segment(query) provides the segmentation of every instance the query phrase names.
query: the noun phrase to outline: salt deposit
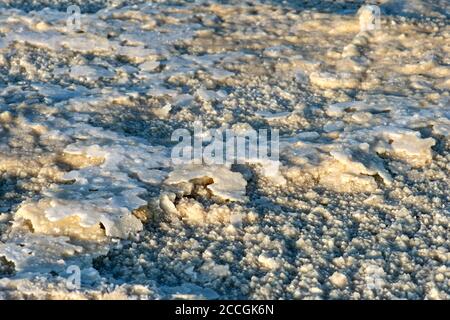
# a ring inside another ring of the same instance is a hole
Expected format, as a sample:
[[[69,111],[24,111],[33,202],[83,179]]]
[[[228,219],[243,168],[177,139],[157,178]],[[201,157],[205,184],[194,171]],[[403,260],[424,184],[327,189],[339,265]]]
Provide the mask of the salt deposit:
[[[241,201],[245,201],[245,192],[246,182],[240,173],[230,171],[226,166],[215,166],[189,165],[184,167],[178,168],[171,172],[164,183],[170,185],[174,185],[182,183],[202,184],[203,185],[212,192],[212,196],[216,196],[222,200]]]
[[[148,3],[137,0],[108,7],[89,1],[4,1],[0,5],[0,294],[0,299],[92,298],[323,299],[449,299],[448,236],[449,214],[450,50],[449,1],[378,1],[381,18],[368,28],[374,18],[360,8],[365,1],[295,1],[246,4],[239,1],[207,1],[209,5],[179,1]],[[234,163],[177,164],[171,157],[173,132],[180,128],[192,131],[198,122],[203,124],[205,140],[214,136],[210,129],[231,130],[237,134],[260,129],[279,130],[279,159],[251,156]],[[81,5],[81,31],[67,30],[67,5]],[[68,271],[80,269],[81,287],[74,291],[67,285]]]

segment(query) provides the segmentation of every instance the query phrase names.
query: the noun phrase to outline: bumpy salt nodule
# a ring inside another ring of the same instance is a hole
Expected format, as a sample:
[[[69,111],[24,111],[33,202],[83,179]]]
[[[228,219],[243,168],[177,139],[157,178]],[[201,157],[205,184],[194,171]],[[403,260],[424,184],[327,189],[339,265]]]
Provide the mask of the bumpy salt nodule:
[[[176,169],[170,173],[168,178],[163,182],[168,185],[174,185],[182,183],[191,183],[196,180],[212,179],[211,183],[206,186],[214,195],[222,200],[241,201],[246,201],[245,192],[246,192],[245,188],[247,183],[240,173],[232,171],[224,165],[202,166],[204,165],[188,165]]]

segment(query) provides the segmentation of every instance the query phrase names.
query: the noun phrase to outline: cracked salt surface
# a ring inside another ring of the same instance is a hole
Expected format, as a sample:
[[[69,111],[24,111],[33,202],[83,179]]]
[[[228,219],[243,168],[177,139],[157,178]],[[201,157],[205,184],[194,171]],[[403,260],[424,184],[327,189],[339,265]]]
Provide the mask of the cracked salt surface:
[[[449,241],[450,80],[448,2],[425,0],[403,1],[397,6],[389,1],[378,1],[382,14],[381,29],[361,32],[357,13],[364,0],[350,4],[339,1],[277,3],[271,0],[249,6],[236,0],[224,5],[210,0],[206,6],[178,1],[178,5],[137,3],[106,8],[94,0],[82,2],[82,32],[67,33],[64,1],[59,5],[43,0],[25,6],[21,1],[6,0],[0,9],[0,298],[99,298],[316,299],[446,299],[450,298]],[[177,128],[191,129],[198,120],[206,127],[245,132],[249,129],[278,129],[280,133],[280,164],[276,171],[272,159],[252,158],[240,165],[177,165],[171,162],[171,135]],[[81,269],[81,289],[74,291],[67,286],[67,270],[71,265]]]

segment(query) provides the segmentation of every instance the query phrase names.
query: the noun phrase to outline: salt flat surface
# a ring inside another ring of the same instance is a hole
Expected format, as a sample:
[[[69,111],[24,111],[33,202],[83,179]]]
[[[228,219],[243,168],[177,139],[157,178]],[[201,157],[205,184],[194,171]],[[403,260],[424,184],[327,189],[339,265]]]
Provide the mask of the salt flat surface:
[[[118,1],[108,7],[96,0],[66,2],[5,0],[0,8],[0,299],[87,298],[319,299],[450,299],[449,239],[450,125],[450,3],[445,0],[377,1],[381,11],[381,29],[361,32],[358,11],[365,2],[321,1],[256,2],[252,7],[235,0],[226,5],[210,1],[189,3],[174,1],[151,4],[140,1]],[[249,129],[279,129],[280,166],[270,159],[250,158],[245,164],[175,164],[171,161],[172,133],[179,128],[191,129],[200,121],[205,128],[244,132]],[[81,6],[81,32],[68,32],[66,8],[73,3]],[[75,265],[81,272],[81,287],[76,290],[67,286],[68,270]]]

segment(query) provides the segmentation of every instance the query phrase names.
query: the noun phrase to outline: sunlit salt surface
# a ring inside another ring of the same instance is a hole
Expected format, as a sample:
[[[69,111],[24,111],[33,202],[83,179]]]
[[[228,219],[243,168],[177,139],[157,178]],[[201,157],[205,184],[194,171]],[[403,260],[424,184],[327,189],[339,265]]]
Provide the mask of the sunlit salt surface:
[[[267,1],[250,6],[234,0],[229,4],[163,3],[97,7],[95,0],[81,3],[81,32],[68,32],[64,1],[58,6],[43,0],[28,6],[7,0],[0,11],[0,298],[89,298],[326,299],[450,299],[448,259],[450,90],[449,1],[379,1],[382,28],[366,32],[359,28],[372,17],[359,18],[360,0],[343,8],[343,0],[316,4],[299,1],[283,4]],[[230,129],[237,133],[261,129],[279,129],[280,163],[267,158],[251,157],[237,164],[173,164],[171,135],[178,128],[192,129],[196,122],[209,129]],[[81,271],[81,286],[77,291],[66,284],[73,266]]]

